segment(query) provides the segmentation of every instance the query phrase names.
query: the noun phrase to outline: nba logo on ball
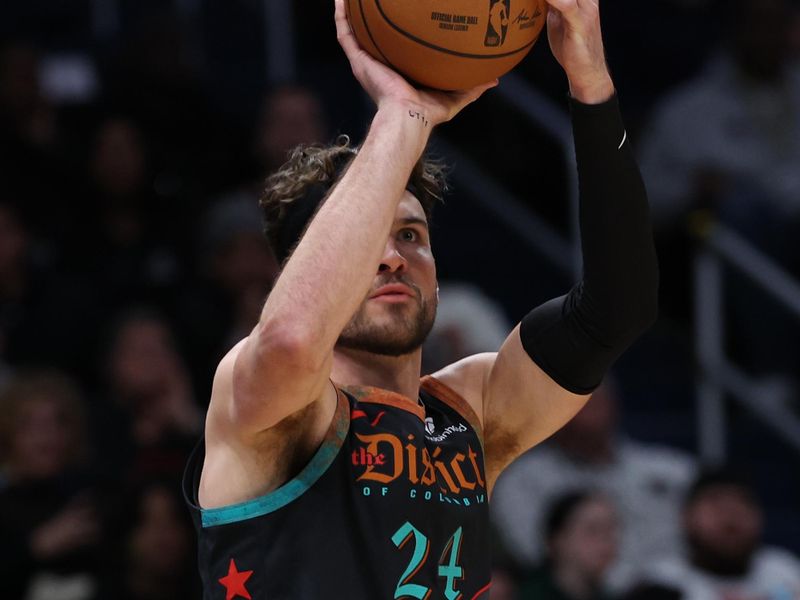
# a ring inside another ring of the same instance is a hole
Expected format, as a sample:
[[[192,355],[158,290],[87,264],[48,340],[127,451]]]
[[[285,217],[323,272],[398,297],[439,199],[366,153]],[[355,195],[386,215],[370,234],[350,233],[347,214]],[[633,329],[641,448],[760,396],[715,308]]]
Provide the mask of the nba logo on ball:
[[[486,47],[495,47],[502,46],[505,41],[508,28],[508,18],[511,0],[489,0],[489,16],[484,44]]]
[[[353,32],[362,48],[375,58],[402,74],[415,85],[445,90],[461,90],[492,81],[509,71],[526,56],[538,38],[546,22],[547,0],[346,0],[347,14]]]

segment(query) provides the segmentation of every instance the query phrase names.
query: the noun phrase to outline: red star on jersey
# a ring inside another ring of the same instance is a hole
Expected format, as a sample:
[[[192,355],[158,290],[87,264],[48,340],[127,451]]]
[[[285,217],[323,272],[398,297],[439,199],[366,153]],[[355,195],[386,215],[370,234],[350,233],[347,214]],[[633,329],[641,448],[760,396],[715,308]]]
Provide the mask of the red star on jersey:
[[[245,586],[245,582],[250,578],[253,572],[252,570],[239,572],[233,559],[230,560],[228,574],[224,577],[219,579],[219,583],[223,585],[226,589],[226,600],[232,600],[240,595],[247,600],[252,600],[250,595]]]

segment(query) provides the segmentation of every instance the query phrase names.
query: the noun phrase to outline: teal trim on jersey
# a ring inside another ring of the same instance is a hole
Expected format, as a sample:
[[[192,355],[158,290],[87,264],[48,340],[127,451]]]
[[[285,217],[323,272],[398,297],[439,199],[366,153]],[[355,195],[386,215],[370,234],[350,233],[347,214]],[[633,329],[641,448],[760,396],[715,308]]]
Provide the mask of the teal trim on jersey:
[[[206,528],[239,522],[271,513],[287,505],[305,493],[329,468],[337,456],[346,438],[349,427],[349,404],[346,399],[340,398],[339,402],[344,402],[345,407],[340,406],[335,418],[336,422],[332,425],[333,435],[326,439],[307,465],[296,477],[272,492],[249,501],[213,509],[201,509],[202,528]]]

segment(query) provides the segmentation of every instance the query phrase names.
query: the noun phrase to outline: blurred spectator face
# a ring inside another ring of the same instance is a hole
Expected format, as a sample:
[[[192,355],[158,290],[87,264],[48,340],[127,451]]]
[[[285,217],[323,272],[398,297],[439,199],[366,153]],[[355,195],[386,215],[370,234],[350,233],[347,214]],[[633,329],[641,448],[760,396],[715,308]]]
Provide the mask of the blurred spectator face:
[[[700,492],[686,507],[684,517],[684,525],[691,548],[701,554],[701,559],[715,565],[722,565],[729,564],[734,572],[747,562],[759,543],[762,530],[762,513],[751,494],[746,490],[736,485],[724,483],[711,486]]]
[[[753,78],[769,80],[779,77],[791,54],[791,43],[793,20],[792,6],[785,0],[740,0],[733,31],[734,52],[742,68]]]
[[[204,243],[209,250],[207,265],[212,278],[229,296],[241,300],[242,296],[252,293],[258,295],[258,301],[262,302],[279,270],[279,266],[263,235],[262,217],[255,200],[248,194],[227,199],[211,207],[205,217]]]
[[[40,99],[40,94],[38,74],[38,55],[33,48],[22,45],[9,45],[0,52],[0,110],[15,118],[25,118],[34,110]]]
[[[216,278],[226,290],[235,295],[246,293],[254,288],[262,301],[264,295],[270,288],[272,282],[278,271],[278,265],[261,234],[249,232],[239,232],[231,237],[216,254],[214,267]]]
[[[256,151],[266,171],[270,172],[285,162],[288,151],[301,144],[308,144],[322,141],[325,136],[325,125],[321,103],[311,91],[301,87],[285,86],[268,95],[265,101],[261,117],[260,134],[256,143]]]
[[[144,184],[145,174],[145,154],[141,134],[132,122],[122,119],[110,119],[102,125],[96,137],[92,152],[90,168],[93,180],[100,190],[114,197],[124,197],[132,195],[140,191]]]
[[[573,419],[567,426],[577,434],[585,436],[600,437],[612,434],[616,426],[616,400],[612,384],[603,384],[592,396],[590,400],[586,405]]]
[[[124,320],[116,332],[110,358],[109,373],[112,387],[118,395],[125,399],[130,400],[155,397],[164,392],[169,380],[176,374],[183,372],[183,365],[174,344],[173,338],[166,325],[159,318],[142,315],[137,315]]]
[[[27,253],[27,236],[21,224],[11,208],[0,204],[0,294],[4,291],[3,279],[14,275],[23,264]]]
[[[617,418],[617,403],[615,385],[609,381],[598,388],[584,408],[565,426],[554,436],[554,441],[566,452],[576,459],[596,463],[605,462],[613,458],[614,435],[616,430]]]
[[[78,393],[71,382],[59,375],[29,375],[12,380],[4,392],[0,403],[3,413],[0,429],[6,464],[12,477],[24,479],[42,479],[55,476],[77,461],[83,453],[84,437],[83,413]]]
[[[618,546],[618,525],[615,510],[609,501],[602,496],[589,496],[575,507],[560,529],[552,535],[549,546],[551,560],[556,564],[567,564],[584,575],[588,581],[598,582],[602,580],[606,572],[616,558]]]
[[[148,82],[169,87],[180,87],[193,77],[190,64],[189,51],[180,18],[170,7],[170,3],[160,3],[161,10],[151,8],[144,12],[133,29],[125,51],[127,56],[137,71],[147,76]]]
[[[173,494],[163,487],[153,485],[143,494],[139,510],[139,519],[131,535],[129,542],[130,559],[137,574],[161,579],[183,574],[186,563],[190,561],[191,541],[191,534],[182,515],[182,506],[179,506]]]
[[[18,418],[17,430],[12,441],[11,463],[17,466],[15,470],[30,478],[47,478],[60,472],[65,465],[66,450],[71,446],[73,432],[69,428],[62,408],[56,402],[43,398],[32,398],[22,410]]]

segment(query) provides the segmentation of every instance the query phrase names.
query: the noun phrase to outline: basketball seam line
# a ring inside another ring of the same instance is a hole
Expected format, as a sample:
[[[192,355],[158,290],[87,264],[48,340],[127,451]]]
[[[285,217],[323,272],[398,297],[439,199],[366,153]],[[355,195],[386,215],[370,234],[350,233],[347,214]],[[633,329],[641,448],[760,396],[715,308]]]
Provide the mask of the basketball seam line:
[[[380,47],[377,43],[372,34],[366,17],[364,12],[363,5],[363,0],[358,0],[359,10],[361,14],[363,24],[372,43],[386,63],[396,71],[398,70],[388,59],[385,55]]]

